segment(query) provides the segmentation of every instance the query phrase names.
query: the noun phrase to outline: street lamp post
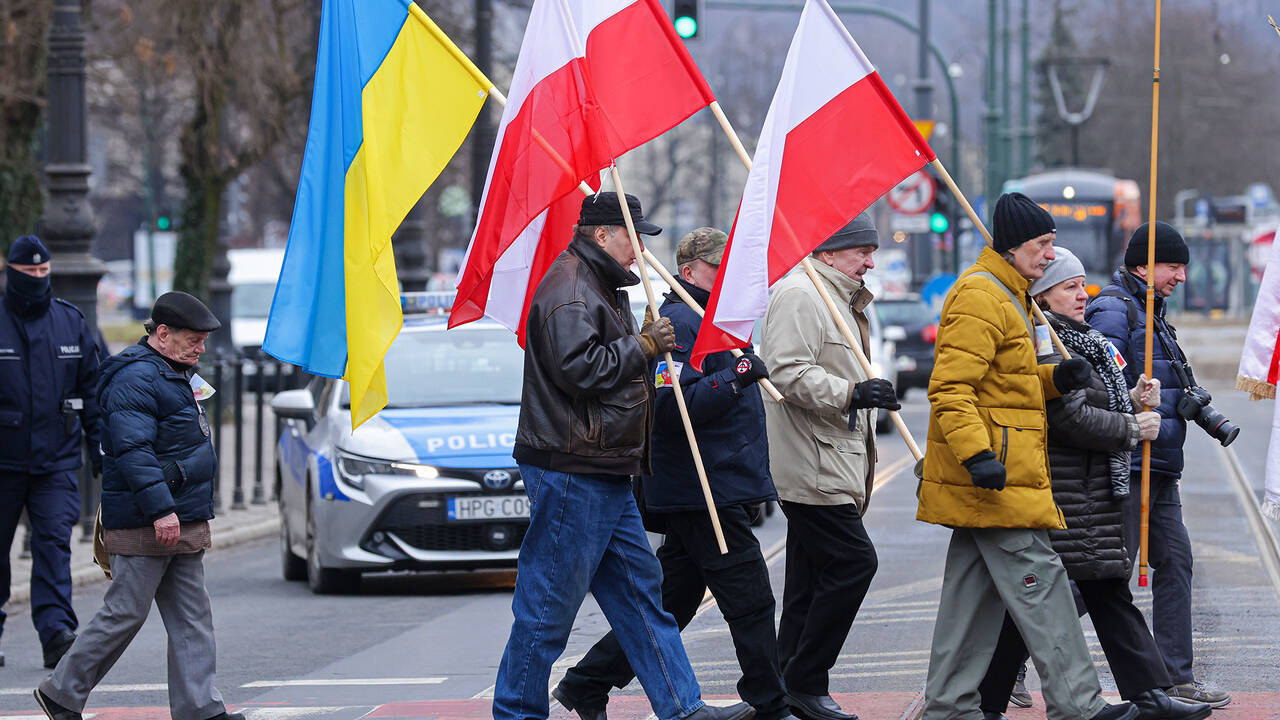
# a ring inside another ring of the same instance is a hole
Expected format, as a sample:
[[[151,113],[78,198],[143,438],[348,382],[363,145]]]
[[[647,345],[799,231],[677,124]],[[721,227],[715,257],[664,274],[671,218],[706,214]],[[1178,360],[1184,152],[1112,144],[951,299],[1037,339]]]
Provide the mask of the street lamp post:
[[[87,162],[86,148],[87,142],[85,102],[85,32],[81,25],[81,0],[55,0],[49,36],[47,72],[48,163],[45,168],[48,198],[40,224],[40,232],[56,260],[56,270],[52,276],[55,294],[77,306],[83,312],[92,332],[97,333],[97,286],[106,269],[104,264],[88,252],[95,232],[91,208],[88,200],[90,167]]]

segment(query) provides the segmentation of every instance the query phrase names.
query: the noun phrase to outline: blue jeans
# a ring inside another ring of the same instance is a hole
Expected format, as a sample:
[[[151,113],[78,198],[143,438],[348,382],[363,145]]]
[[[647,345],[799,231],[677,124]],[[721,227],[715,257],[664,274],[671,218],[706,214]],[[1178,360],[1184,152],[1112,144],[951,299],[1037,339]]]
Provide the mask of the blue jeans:
[[[1187,529],[1183,521],[1178,478],[1152,473],[1149,502],[1149,540],[1148,559],[1151,572],[1152,608],[1151,630],[1162,655],[1169,675],[1175,684],[1193,682],[1192,619],[1191,615],[1193,562],[1192,548]],[[1133,489],[1125,504],[1124,530],[1126,547],[1135,564],[1139,552],[1140,514],[1140,475],[1135,473]]]
[[[531,504],[531,523],[521,546],[513,605],[514,623],[497,675],[493,707],[494,720],[546,719],[549,714],[548,687],[552,665],[563,652],[572,626],[588,589],[604,612],[660,720],[685,718],[703,706],[697,683],[672,616],[661,608],[661,569],[649,546],[629,483],[619,476],[570,474],[521,463],[521,476]]]

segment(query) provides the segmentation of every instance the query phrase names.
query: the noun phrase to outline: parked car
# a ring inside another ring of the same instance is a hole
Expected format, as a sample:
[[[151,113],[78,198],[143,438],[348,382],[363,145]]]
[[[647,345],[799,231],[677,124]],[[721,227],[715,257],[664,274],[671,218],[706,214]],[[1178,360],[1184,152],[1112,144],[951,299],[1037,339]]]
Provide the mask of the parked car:
[[[407,294],[404,327],[384,358],[390,402],[383,410],[352,432],[348,383],[338,379],[315,378],[306,388],[279,393],[272,403],[273,412],[284,421],[277,454],[276,480],[281,520],[280,548],[284,578],[307,581],[315,593],[345,592],[357,589],[362,572],[389,570],[441,570],[515,567],[520,545],[528,526],[529,507],[513,456],[523,372],[523,353],[509,329],[481,320],[446,332],[445,314],[411,315],[413,307],[447,310],[452,298],[410,306]]]
[[[872,306],[881,325],[886,338],[894,341],[897,352],[898,382],[896,386],[900,397],[904,397],[910,388],[927,388],[934,362],[934,344],[936,339],[938,319],[932,309],[915,294],[905,294],[876,299]]]

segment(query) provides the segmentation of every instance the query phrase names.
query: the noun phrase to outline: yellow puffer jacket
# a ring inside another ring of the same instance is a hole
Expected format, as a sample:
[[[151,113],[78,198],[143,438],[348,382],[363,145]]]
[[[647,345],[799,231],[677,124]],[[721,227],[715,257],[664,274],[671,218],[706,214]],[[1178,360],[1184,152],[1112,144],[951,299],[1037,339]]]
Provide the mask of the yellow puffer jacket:
[[[1034,342],[1024,318],[1005,291],[982,272],[996,276],[1023,304],[1028,317],[1032,317],[1027,282],[999,255],[987,247],[974,265],[964,272],[944,301],[936,342],[935,363],[928,389],[931,411],[917,519],[951,527],[1036,528],[1065,528],[1062,515],[1053,500],[1047,456],[1046,400],[1060,396],[1051,378],[1055,365],[1038,365]],[[1000,492],[976,487],[962,462],[983,451],[992,451],[1007,468],[1006,487]]]

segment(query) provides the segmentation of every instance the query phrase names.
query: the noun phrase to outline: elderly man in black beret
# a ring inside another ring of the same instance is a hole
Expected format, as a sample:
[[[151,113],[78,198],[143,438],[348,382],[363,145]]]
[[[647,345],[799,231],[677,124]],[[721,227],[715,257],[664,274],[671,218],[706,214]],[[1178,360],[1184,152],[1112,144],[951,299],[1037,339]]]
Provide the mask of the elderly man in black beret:
[[[153,601],[159,609],[169,637],[169,693],[171,716],[176,720],[244,720],[239,713],[228,714],[215,682],[215,646],[210,603],[204,580],[203,553],[212,545],[208,521],[213,518],[213,481],[218,468],[208,419],[193,390],[203,385],[194,372],[208,337],[221,323],[199,299],[182,292],[167,292],[156,299],[143,339],[103,362],[97,398],[104,414],[102,520],[112,579],[100,610],[34,695],[40,706],[51,720],[79,719],[90,692],[108,672],[147,619]]]
[[[92,471],[99,474],[102,464],[98,450],[99,416],[96,395],[99,361],[98,347],[79,308],[51,295],[51,254],[38,237],[25,235],[12,243],[7,258],[7,284],[0,313],[0,608],[8,601],[10,586],[9,550],[23,509],[28,513],[33,566],[31,582],[32,618],[42,645],[45,667],[53,667],[74,641],[78,621],[72,606],[70,537],[80,515],[79,470],[82,465],[82,442],[87,443]],[[0,632],[6,614],[0,609]]]
[[[779,654],[792,712],[807,720],[853,720],[829,695],[829,672],[835,663],[877,568],[876,551],[862,521],[870,495],[875,463],[874,413],[880,408],[898,410],[895,388],[887,380],[868,377],[806,273],[796,272],[774,284],[764,322],[761,355],[786,403],[764,403],[771,469],[781,506],[788,519],[787,554],[782,613],[778,631]],[[863,275],[874,267],[873,254],[879,245],[877,228],[864,212],[816,248],[811,255],[814,267],[864,352],[868,351],[869,323],[866,312],[873,295],[864,286]]]

